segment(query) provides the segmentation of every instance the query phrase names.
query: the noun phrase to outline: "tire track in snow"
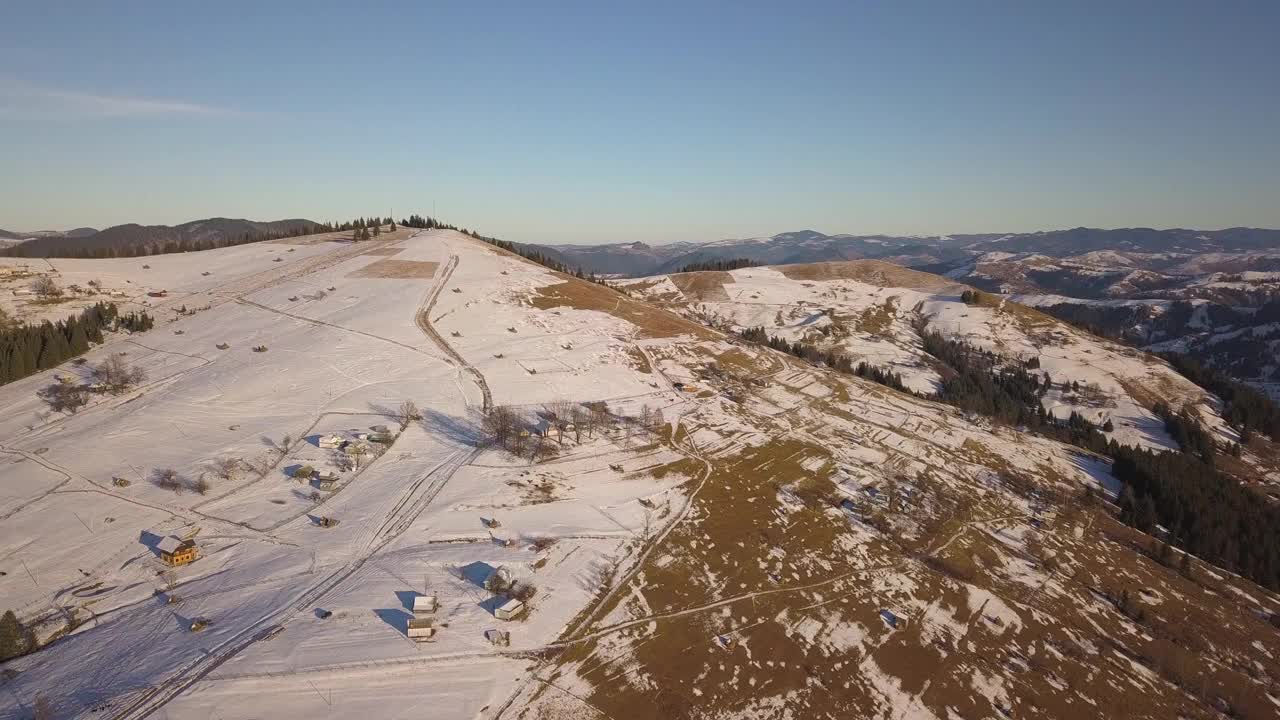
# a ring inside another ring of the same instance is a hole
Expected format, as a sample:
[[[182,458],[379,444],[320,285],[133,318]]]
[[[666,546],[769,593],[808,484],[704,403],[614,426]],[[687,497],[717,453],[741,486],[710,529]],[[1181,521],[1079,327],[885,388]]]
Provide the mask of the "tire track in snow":
[[[450,358],[471,375],[481,390],[483,399],[483,411],[487,413],[492,407],[492,395],[483,374],[467,361],[440,336],[431,323],[430,314],[438,298],[460,261],[459,256],[451,253],[449,259],[436,284],[416,317],[416,321],[420,329]]]

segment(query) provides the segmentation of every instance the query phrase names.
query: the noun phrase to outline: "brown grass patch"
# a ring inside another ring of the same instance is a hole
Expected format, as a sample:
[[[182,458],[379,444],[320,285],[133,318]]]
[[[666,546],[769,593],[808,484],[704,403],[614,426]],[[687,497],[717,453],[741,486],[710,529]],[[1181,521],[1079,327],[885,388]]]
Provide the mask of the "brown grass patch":
[[[730,299],[724,285],[736,282],[730,273],[723,271],[703,271],[701,272],[677,273],[668,276],[690,302],[707,301],[728,302]]]
[[[363,255],[370,256],[393,256],[403,252],[403,248],[391,247],[384,248],[380,248],[372,249],[363,253]]]
[[[635,347],[631,347],[627,349],[627,355],[634,361],[634,367],[637,371],[646,374],[651,374],[652,368],[647,357],[642,351]]]
[[[534,307],[541,309],[564,307],[602,312],[631,323],[639,329],[641,337],[656,338],[692,335],[700,339],[713,339],[717,337],[712,331],[698,324],[652,306],[629,298],[601,285],[561,275],[567,278],[564,282],[539,288],[531,301]]]
[[[382,259],[347,274],[348,278],[417,279],[428,279],[433,278],[439,263],[433,262]]]
[[[953,291],[958,293],[966,287],[937,275],[908,269],[894,264],[875,260],[853,260],[777,266],[773,268],[788,278],[794,280],[818,281],[847,279],[887,288],[892,287],[937,291]]]
[[[722,369],[732,371],[736,374],[752,377],[774,370],[773,364],[767,358],[750,355],[741,348],[732,348],[716,356],[715,361]]]
[[[886,302],[874,305],[864,309],[857,319],[855,327],[858,331],[874,335],[884,335],[891,329],[893,321],[896,317],[896,298],[889,298]]]

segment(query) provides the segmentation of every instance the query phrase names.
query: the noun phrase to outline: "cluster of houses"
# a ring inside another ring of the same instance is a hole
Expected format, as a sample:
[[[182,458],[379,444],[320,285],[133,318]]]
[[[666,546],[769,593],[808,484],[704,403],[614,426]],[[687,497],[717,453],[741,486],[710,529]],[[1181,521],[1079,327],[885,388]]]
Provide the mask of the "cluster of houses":
[[[370,450],[369,443],[390,444],[394,439],[394,435],[386,425],[376,425],[371,427],[369,431],[354,431],[346,435],[333,433],[319,437],[317,441],[318,446],[323,449],[339,449],[350,455],[366,454]]]
[[[368,431],[353,431],[345,434],[335,433],[320,436],[317,440],[317,446],[322,449],[338,450],[358,464],[361,457],[374,454],[373,443],[388,445],[394,441],[396,435],[385,425],[375,425]],[[317,485],[321,490],[330,489],[321,485],[326,483],[331,486],[337,482],[337,475],[330,473],[321,473],[317,478]]]

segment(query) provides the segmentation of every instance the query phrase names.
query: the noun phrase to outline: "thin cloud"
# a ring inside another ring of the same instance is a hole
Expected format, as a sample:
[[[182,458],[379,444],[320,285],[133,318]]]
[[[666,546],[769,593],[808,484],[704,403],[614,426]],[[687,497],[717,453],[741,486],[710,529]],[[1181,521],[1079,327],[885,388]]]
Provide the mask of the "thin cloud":
[[[5,82],[0,79],[0,113],[21,112],[115,118],[194,117],[232,116],[244,114],[240,111],[194,102],[92,93],[34,86],[18,82]]]

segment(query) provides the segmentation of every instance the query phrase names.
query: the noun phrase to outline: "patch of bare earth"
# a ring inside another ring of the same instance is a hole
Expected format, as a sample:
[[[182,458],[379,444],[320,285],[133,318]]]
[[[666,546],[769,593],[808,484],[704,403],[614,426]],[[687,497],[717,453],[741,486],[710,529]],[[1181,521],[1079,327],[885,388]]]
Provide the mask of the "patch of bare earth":
[[[380,248],[372,249],[362,254],[369,256],[393,256],[403,252],[403,248],[391,247],[384,248]]]
[[[936,275],[908,269],[891,263],[873,260],[852,260],[773,266],[788,279],[804,281],[852,280],[887,288],[894,287],[923,290],[961,292],[966,286]]]
[[[678,273],[668,276],[672,283],[676,285],[689,302],[726,302],[730,300],[728,293],[724,286],[735,282],[733,277],[729,272],[719,271],[702,271],[698,272]]]
[[[348,273],[346,277],[353,278],[410,279],[431,279],[435,274],[439,263],[433,262],[399,260],[393,259],[382,259]]]
[[[531,300],[535,308],[546,309],[565,307],[602,312],[631,323],[639,329],[641,337],[656,338],[690,335],[702,339],[715,339],[717,335],[703,326],[643,302],[639,302],[601,285],[570,277],[563,282],[539,288]]]

